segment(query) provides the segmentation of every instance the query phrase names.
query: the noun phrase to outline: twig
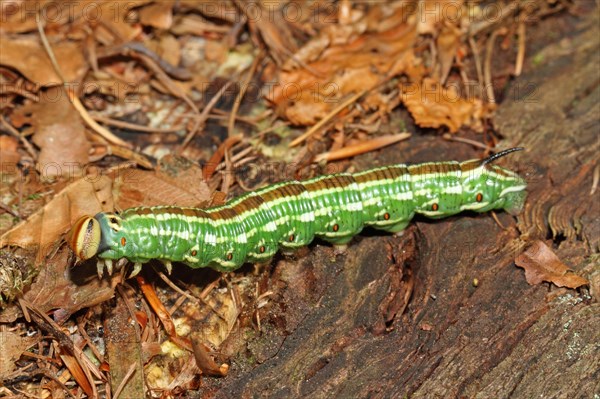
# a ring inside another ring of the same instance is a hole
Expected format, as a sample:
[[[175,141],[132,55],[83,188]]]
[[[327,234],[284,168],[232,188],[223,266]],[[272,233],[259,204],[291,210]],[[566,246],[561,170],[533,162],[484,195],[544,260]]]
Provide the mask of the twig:
[[[207,180],[211,178],[219,164],[220,164],[228,148],[229,148],[241,141],[242,137],[241,134],[237,136],[229,137],[223,141],[215,152],[208,161],[203,169],[203,178]]]
[[[349,98],[327,114],[327,115],[314,125],[306,132],[299,137],[292,141],[289,145],[290,148],[296,146],[304,141],[315,133],[335,116],[349,105],[355,102],[369,90],[364,90],[357,93]]]
[[[122,285],[117,285],[117,291],[122,300],[126,307],[129,313],[131,320],[137,320],[136,313],[135,309],[130,302],[126,292]],[[140,326],[136,321],[133,325],[137,340],[141,343],[141,331]],[[130,285],[126,285],[129,289],[134,290]]]
[[[68,394],[70,398],[77,399],[77,398],[68,388],[60,378],[55,375],[53,370],[42,368],[37,369],[37,370],[26,373],[22,373],[18,374],[18,380],[27,380],[31,381],[36,377],[45,377],[52,380],[56,383]],[[35,398],[39,398],[39,396],[30,394],[24,391],[18,389],[14,389],[18,392],[28,397]],[[10,379],[4,376],[3,381],[3,386],[12,385]],[[2,396],[5,398],[10,398],[7,396]]]
[[[20,219],[22,219],[21,215],[10,207],[2,202],[0,202],[0,208],[4,210],[14,216]]]
[[[492,26],[498,26],[504,22],[504,20],[512,16],[516,10],[521,7],[516,7],[518,0],[500,5],[498,11],[498,18],[490,18],[485,16],[485,13],[481,16],[479,21],[476,21],[469,26],[469,36],[473,37],[474,36]]]
[[[247,116],[246,117],[240,116],[236,116],[236,120],[244,121],[251,124],[256,124],[269,116],[273,114],[273,110],[269,109],[265,109],[261,114],[254,116],[251,117]],[[214,114],[221,115],[223,115],[229,117],[229,112],[217,108],[215,109],[214,110]]]
[[[495,99],[494,90],[492,83],[491,68],[491,63],[494,47],[496,37],[501,34],[505,34],[507,30],[503,27],[496,30],[492,33],[488,41],[486,48],[486,55],[484,63],[484,78],[485,86],[487,93],[487,103],[496,103]]]
[[[78,323],[77,327],[79,332],[85,340],[87,345],[96,357],[100,363],[104,362],[104,358],[102,354],[100,352],[87,333],[83,324],[79,323]]]
[[[122,44],[104,49],[98,54],[98,58],[104,58],[120,54],[127,54],[131,51],[135,53],[146,56],[153,60],[157,65],[169,75],[178,80],[189,80],[192,78],[192,74],[186,69],[171,65],[170,63],[162,58],[153,51],[149,49],[141,42],[127,42]]]
[[[515,67],[515,73],[514,71],[515,76],[520,76],[522,69],[525,57],[526,43],[526,28],[525,24],[521,19],[518,26],[518,46],[519,44],[518,50]]]
[[[459,142],[471,145],[477,148],[481,148],[487,151],[491,151],[491,147],[482,143],[470,139],[454,136],[448,133],[443,134],[443,139],[450,141]]]
[[[348,158],[351,157],[378,149],[387,146],[409,138],[412,134],[404,132],[402,133],[378,137],[370,140],[358,143],[357,144],[341,148],[335,151],[327,152],[320,154],[315,157],[315,162],[320,162],[324,160],[330,161]]]
[[[22,87],[22,79],[17,79],[15,84],[5,85],[0,88],[0,93],[5,94],[12,93],[29,99],[35,102],[39,102],[39,97],[38,95],[28,91],[27,89]]]
[[[207,119],[218,120],[229,120],[229,115],[223,115],[218,112],[221,110],[215,109],[215,113],[208,115]],[[257,121],[256,123],[253,118],[248,118],[243,116],[237,115],[235,117],[236,121],[242,122],[248,124],[255,126],[257,125]]]
[[[243,98],[249,86],[251,80],[254,75],[259,64],[263,57],[262,49],[256,56],[251,66],[248,71],[247,75],[244,79],[234,102],[232,109],[230,113],[228,124],[228,136],[233,138],[234,134],[234,127],[237,113],[241,104]]]
[[[234,164],[234,170],[258,158],[256,156],[252,156],[242,159],[251,152],[253,151],[253,147],[248,147],[243,150],[237,153],[231,157],[231,160]],[[226,167],[225,162],[222,162],[216,167],[215,171],[219,171]]]
[[[469,37],[469,43],[471,47],[473,54],[475,62],[478,80],[479,85],[483,84],[484,80],[482,64],[481,65],[481,60],[478,47],[473,37]],[[477,93],[479,96],[482,91],[478,92],[480,93]]]
[[[115,391],[113,397],[111,398],[116,399],[117,399],[124,388],[126,384],[136,370],[135,365],[136,367],[136,362],[135,362],[133,363],[132,363],[128,370],[126,374]]]
[[[168,309],[169,314],[174,314],[179,308],[187,299],[187,297],[183,296],[179,296],[175,301],[173,305]]]
[[[183,129],[183,126],[174,127],[170,128],[158,128],[146,126],[141,125],[118,120],[98,115],[92,115],[93,119],[99,122],[105,123],[116,127],[147,133],[174,133],[179,131]]]
[[[32,319],[30,314],[28,310],[28,302],[21,297],[18,298],[20,308],[21,308],[23,315],[23,316],[28,323],[31,323]]]
[[[36,160],[38,156],[36,151],[31,144],[21,133],[5,120],[4,116],[0,114],[0,122],[9,133],[19,139],[33,159]]]
[[[155,167],[150,160],[149,160],[143,155],[128,148],[121,147],[117,146],[113,146],[109,145],[108,148],[110,154],[120,157],[124,159],[130,160],[143,167],[147,169],[152,169]]]
[[[225,171],[224,175],[222,179],[221,190],[219,190],[228,196],[229,189],[235,180],[235,175],[233,169],[233,164],[231,160],[230,153],[230,148],[226,148],[224,153]]]
[[[367,133],[374,133],[378,132],[380,128],[382,123],[382,119],[378,119],[374,124],[360,123],[350,123],[346,124],[347,128],[359,130],[363,131]]]
[[[135,53],[135,57],[141,59],[148,68],[153,71],[156,77],[173,95],[182,99],[188,104],[192,111],[198,115],[201,115],[199,109],[189,96],[186,94],[180,86],[176,85],[163,69],[149,56],[139,53]],[[203,120],[198,119],[194,124],[190,132],[191,135],[195,134],[199,128]]]
[[[230,113],[223,111],[219,109],[212,109],[212,113],[207,116],[206,119],[219,120],[226,120],[228,121],[230,117]],[[258,123],[255,118],[246,117],[238,115],[235,116],[236,121],[246,123],[251,125],[256,126]],[[198,115],[186,113],[176,115],[180,118],[186,118],[190,119],[199,117]]]
[[[199,116],[196,125],[199,126],[205,122],[211,110],[226,91],[233,83],[233,80],[230,80],[221,88],[204,108],[202,112]],[[193,129],[186,137],[180,147],[178,151],[182,151],[189,143],[193,138],[197,130],[198,129]]]
[[[169,279],[165,274],[154,267],[155,272],[158,274],[161,279],[175,291],[181,295],[185,296],[188,299],[192,301],[197,303],[200,302],[199,300],[192,295],[184,291]]]

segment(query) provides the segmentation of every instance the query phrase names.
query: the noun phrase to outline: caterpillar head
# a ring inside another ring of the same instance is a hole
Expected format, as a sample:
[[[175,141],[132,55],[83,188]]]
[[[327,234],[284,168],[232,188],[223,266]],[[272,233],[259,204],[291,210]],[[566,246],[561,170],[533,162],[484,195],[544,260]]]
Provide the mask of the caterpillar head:
[[[110,250],[109,242],[111,233],[120,229],[120,219],[117,215],[105,213],[98,213],[95,217],[87,216],[83,216],[76,221],[67,235],[67,243],[79,260],[86,260]]]
[[[494,160],[513,152],[523,150],[523,148],[518,147],[505,150],[493,155],[481,161],[477,160],[467,161],[460,164],[463,171],[463,184],[464,202],[460,210],[472,210],[478,212],[484,212],[495,209],[503,209],[513,215],[517,215],[522,210],[527,194],[526,188],[527,184],[525,180],[513,171],[492,164]]]
[[[83,260],[91,258],[97,254],[100,245],[101,231],[99,223],[96,219],[89,216],[83,216],[74,223],[66,238],[67,243],[78,259]]]

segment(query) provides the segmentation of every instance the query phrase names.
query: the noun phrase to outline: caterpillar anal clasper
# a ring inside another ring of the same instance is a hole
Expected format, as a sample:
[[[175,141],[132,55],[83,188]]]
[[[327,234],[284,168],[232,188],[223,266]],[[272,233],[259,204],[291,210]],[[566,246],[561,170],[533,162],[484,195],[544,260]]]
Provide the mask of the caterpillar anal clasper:
[[[403,231],[416,213],[431,218],[440,218],[466,211],[484,212],[495,209],[502,209],[516,215],[522,209],[527,193],[525,180],[516,173],[491,163],[498,158],[522,148],[512,148],[482,160],[435,162],[407,166],[403,164],[381,167],[353,174],[345,173],[321,176],[305,181],[292,181],[275,184],[233,199],[224,205],[205,209],[169,206],[131,208],[119,213],[101,213],[80,218],[72,227],[67,241],[79,259],[87,259],[97,255],[100,261],[99,275],[105,266],[112,273],[112,260],[125,258],[134,263],[133,276],[139,272],[143,263],[156,258],[164,262],[170,272],[172,262],[182,262],[193,268],[209,267],[222,271],[233,271],[246,262],[263,262],[268,260],[280,249],[292,250],[308,244],[316,237],[337,245],[345,245],[366,226],[392,233]]]

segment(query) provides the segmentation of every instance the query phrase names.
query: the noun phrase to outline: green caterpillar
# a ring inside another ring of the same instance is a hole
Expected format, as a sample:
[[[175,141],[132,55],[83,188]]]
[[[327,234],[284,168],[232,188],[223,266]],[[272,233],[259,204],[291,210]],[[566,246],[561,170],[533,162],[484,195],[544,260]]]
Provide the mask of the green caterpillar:
[[[345,245],[366,226],[393,233],[402,232],[416,213],[431,218],[443,218],[466,210],[482,212],[501,208],[513,214],[520,212],[527,194],[525,180],[512,171],[492,164],[494,160],[523,148],[511,148],[482,160],[456,161],[417,164],[409,166],[402,164],[377,168],[355,174],[343,173],[321,176],[301,182],[292,181],[275,184],[233,199],[224,205],[205,209],[168,206],[130,208],[120,213],[100,213],[93,217],[85,215],[74,224],[67,241],[79,259],[87,259],[98,254],[98,275],[102,275],[104,266],[112,273],[112,260],[124,258],[134,262],[133,277],[141,270],[142,264],[152,259],[160,259],[171,272],[171,262],[182,262],[193,268],[210,267],[222,271],[232,271],[246,262],[266,262],[280,249],[292,250],[310,243],[315,236],[339,246]]]

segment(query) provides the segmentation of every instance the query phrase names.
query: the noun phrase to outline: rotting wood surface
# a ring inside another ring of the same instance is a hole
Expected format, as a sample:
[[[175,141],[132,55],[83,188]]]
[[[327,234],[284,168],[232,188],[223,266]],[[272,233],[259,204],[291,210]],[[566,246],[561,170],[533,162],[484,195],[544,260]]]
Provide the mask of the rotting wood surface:
[[[328,246],[312,245],[312,251],[295,262],[281,259],[275,267],[270,283],[277,294],[261,333],[247,343],[248,352],[260,365],[246,368],[240,358],[234,358],[230,374],[225,380],[204,380],[204,387],[220,398],[240,397],[383,398],[532,398],[589,398],[600,392],[600,307],[594,281],[599,279],[600,213],[597,195],[590,195],[598,154],[600,42],[597,16],[580,22],[580,33],[569,38],[569,45],[557,41],[542,49],[545,60],[514,81],[495,119],[497,129],[505,139],[504,146],[523,145],[527,152],[503,161],[507,164],[518,158],[518,169],[527,173],[531,192],[524,213],[516,220],[504,213],[497,214],[506,231],[500,228],[489,215],[463,215],[436,222],[418,220],[400,237],[363,234],[351,244],[347,253],[336,257]],[[514,266],[514,258],[535,239],[545,240],[564,262],[593,281],[590,292],[561,289],[545,284],[529,287],[522,271]],[[468,159],[476,154],[469,147],[423,136],[384,154],[376,162],[385,163],[439,159]],[[407,293],[411,293],[410,302],[402,314],[393,314],[402,311]]]

